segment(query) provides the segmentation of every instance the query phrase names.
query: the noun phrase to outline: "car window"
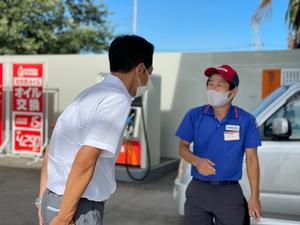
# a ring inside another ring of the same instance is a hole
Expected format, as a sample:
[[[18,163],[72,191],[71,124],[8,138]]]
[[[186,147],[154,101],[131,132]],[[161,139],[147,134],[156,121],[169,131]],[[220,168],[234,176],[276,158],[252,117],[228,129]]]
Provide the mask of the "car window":
[[[255,117],[260,114],[263,110],[271,104],[280,96],[288,89],[288,86],[282,86],[276,90],[266,97],[264,100],[252,113]]]
[[[278,110],[263,124],[262,135],[263,140],[272,140],[274,137],[272,131],[272,123],[275,118],[287,118],[290,124],[291,130],[291,135],[283,140],[300,140],[300,92],[298,92],[295,94]]]

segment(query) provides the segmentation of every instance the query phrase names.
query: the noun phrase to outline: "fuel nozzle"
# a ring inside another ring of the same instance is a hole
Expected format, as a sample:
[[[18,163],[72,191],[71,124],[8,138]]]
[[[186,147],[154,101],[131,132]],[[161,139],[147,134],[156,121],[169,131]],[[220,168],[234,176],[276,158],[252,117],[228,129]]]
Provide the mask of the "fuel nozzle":
[[[133,123],[134,113],[131,113],[127,118],[125,127],[124,136],[128,138],[133,135],[133,128],[134,130]]]

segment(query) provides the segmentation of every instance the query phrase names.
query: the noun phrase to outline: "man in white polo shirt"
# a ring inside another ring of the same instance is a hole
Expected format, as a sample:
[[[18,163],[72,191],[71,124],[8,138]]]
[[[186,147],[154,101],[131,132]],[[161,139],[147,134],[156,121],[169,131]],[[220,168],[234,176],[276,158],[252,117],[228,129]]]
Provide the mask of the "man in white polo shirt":
[[[85,90],[68,106],[58,119],[52,135],[48,151],[46,151],[42,168],[39,197],[36,201],[39,212],[39,224],[64,225],[103,224],[103,217],[104,203],[116,189],[115,174],[115,161],[121,147],[124,127],[130,108],[132,99],[142,95],[148,87],[150,80],[150,75],[153,69],[152,65],[154,46],[143,38],[135,35],[126,35],[115,38],[109,48],[109,58],[111,74],[105,77],[104,81]]]

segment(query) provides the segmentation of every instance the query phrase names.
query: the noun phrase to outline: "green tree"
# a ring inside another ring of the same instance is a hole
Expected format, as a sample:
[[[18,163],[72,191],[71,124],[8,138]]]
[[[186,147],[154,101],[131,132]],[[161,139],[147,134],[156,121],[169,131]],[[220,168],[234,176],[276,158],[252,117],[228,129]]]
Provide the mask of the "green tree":
[[[0,0],[0,54],[70,54],[91,52],[96,53],[102,52],[108,48],[108,42],[112,37],[112,33],[107,18],[109,13],[107,8],[101,0],[97,3],[92,0]]]
[[[289,33],[288,44],[289,48],[300,48],[300,0],[289,0],[289,3],[285,18],[289,28]],[[263,19],[270,15],[271,10],[271,6],[272,0],[262,0],[261,3],[256,10],[256,11],[252,18],[252,23],[256,25],[260,25]]]

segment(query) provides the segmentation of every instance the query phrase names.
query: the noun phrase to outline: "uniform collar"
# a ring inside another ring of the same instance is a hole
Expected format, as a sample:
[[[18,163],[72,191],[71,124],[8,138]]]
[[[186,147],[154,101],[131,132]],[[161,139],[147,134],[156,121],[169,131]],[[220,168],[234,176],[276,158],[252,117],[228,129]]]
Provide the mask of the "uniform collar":
[[[230,108],[229,112],[228,113],[225,118],[230,119],[237,119],[239,118],[239,114],[238,109],[236,106],[231,105]],[[213,109],[210,105],[206,105],[205,107],[204,105],[204,114],[210,116],[215,116]]]
[[[111,74],[107,74],[104,79],[104,81],[115,85],[116,86],[126,94],[130,99],[132,98],[131,95],[130,95],[128,90],[122,81],[116,76]]]

